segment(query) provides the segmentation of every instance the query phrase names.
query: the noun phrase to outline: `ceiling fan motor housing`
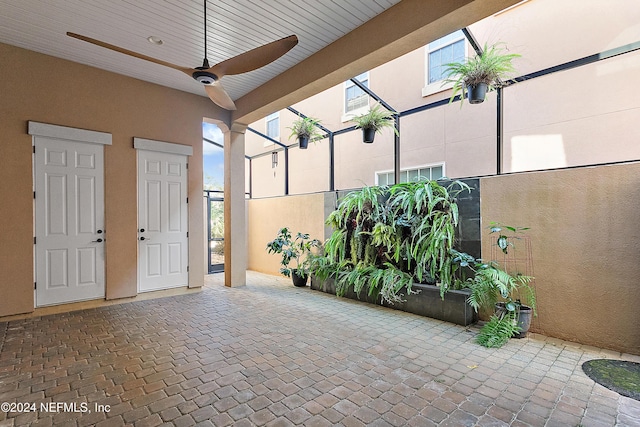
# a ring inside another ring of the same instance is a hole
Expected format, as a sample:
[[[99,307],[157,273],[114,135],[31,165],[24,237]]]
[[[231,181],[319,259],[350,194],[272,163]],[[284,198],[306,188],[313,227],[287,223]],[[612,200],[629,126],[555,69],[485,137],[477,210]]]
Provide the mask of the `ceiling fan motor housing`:
[[[212,84],[218,80],[218,78],[215,74],[205,71],[195,71],[192,75],[193,78],[199,82],[203,84],[208,85]]]

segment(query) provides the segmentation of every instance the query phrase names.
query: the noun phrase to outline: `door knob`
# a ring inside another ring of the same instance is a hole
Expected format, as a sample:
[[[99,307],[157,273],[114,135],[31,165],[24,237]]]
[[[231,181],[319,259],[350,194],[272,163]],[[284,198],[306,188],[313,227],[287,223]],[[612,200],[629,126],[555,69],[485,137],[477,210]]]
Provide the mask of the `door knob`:
[[[103,233],[103,230],[99,229],[98,231],[97,229],[97,234],[99,234]]]
[[[143,236],[139,238],[141,239],[139,240],[143,241],[145,240],[149,240],[151,239],[147,239]]]
[[[95,242],[99,243],[103,242],[103,239],[99,238],[98,239],[91,242]]]
[[[145,232],[145,230],[146,229],[143,228],[139,229],[139,232]]]

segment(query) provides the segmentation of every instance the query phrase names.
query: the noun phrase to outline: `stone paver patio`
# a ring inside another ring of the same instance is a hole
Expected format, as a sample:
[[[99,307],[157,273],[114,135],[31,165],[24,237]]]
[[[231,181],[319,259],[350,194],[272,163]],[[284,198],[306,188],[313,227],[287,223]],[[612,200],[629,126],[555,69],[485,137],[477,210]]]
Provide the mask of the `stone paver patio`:
[[[605,357],[639,361],[640,358],[538,336],[509,342],[504,348],[490,351],[472,342],[477,331],[459,326],[291,286],[288,279],[248,272],[248,287],[223,288],[221,275],[209,276],[203,292],[0,323],[0,402],[35,404],[35,411],[0,413],[0,426],[43,425],[88,426],[224,425],[387,426],[629,426],[640,425],[640,404],[596,384],[583,373],[580,364],[589,359]]]

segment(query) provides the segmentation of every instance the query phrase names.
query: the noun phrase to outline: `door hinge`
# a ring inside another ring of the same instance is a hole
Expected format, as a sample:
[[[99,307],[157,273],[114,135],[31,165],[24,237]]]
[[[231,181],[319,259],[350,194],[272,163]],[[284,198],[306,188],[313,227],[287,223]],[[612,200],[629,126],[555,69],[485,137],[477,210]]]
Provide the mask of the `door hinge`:
[[[187,196],[186,201],[186,203],[189,203],[189,200]]]
[[[188,239],[189,235],[189,232],[186,232],[186,236]]]
[[[34,190],[33,194],[33,198],[36,199],[36,193]]]
[[[36,151],[36,148],[34,144],[33,148],[33,152],[35,155]]]
[[[189,165],[188,163],[184,164],[186,165],[186,169],[188,169]]]
[[[34,282],[34,289],[37,289],[37,282]]]
[[[33,241],[35,246],[36,243],[36,238],[34,235],[34,237]]]
[[[186,269],[187,272],[189,272],[189,266],[187,266]]]

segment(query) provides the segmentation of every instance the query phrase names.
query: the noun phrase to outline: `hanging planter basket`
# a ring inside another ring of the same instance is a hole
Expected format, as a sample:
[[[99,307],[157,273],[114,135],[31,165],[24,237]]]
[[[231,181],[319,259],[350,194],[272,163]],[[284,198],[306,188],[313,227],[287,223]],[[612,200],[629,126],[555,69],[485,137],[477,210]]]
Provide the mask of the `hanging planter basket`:
[[[309,141],[309,136],[300,136],[298,137],[299,147],[301,149],[307,149]]]
[[[480,83],[476,85],[471,85],[467,86],[468,100],[470,104],[477,104],[482,103],[485,99],[486,94],[488,87],[487,83]]]
[[[372,128],[363,128],[362,130],[363,138],[363,142],[366,143],[373,143],[376,131]]]

